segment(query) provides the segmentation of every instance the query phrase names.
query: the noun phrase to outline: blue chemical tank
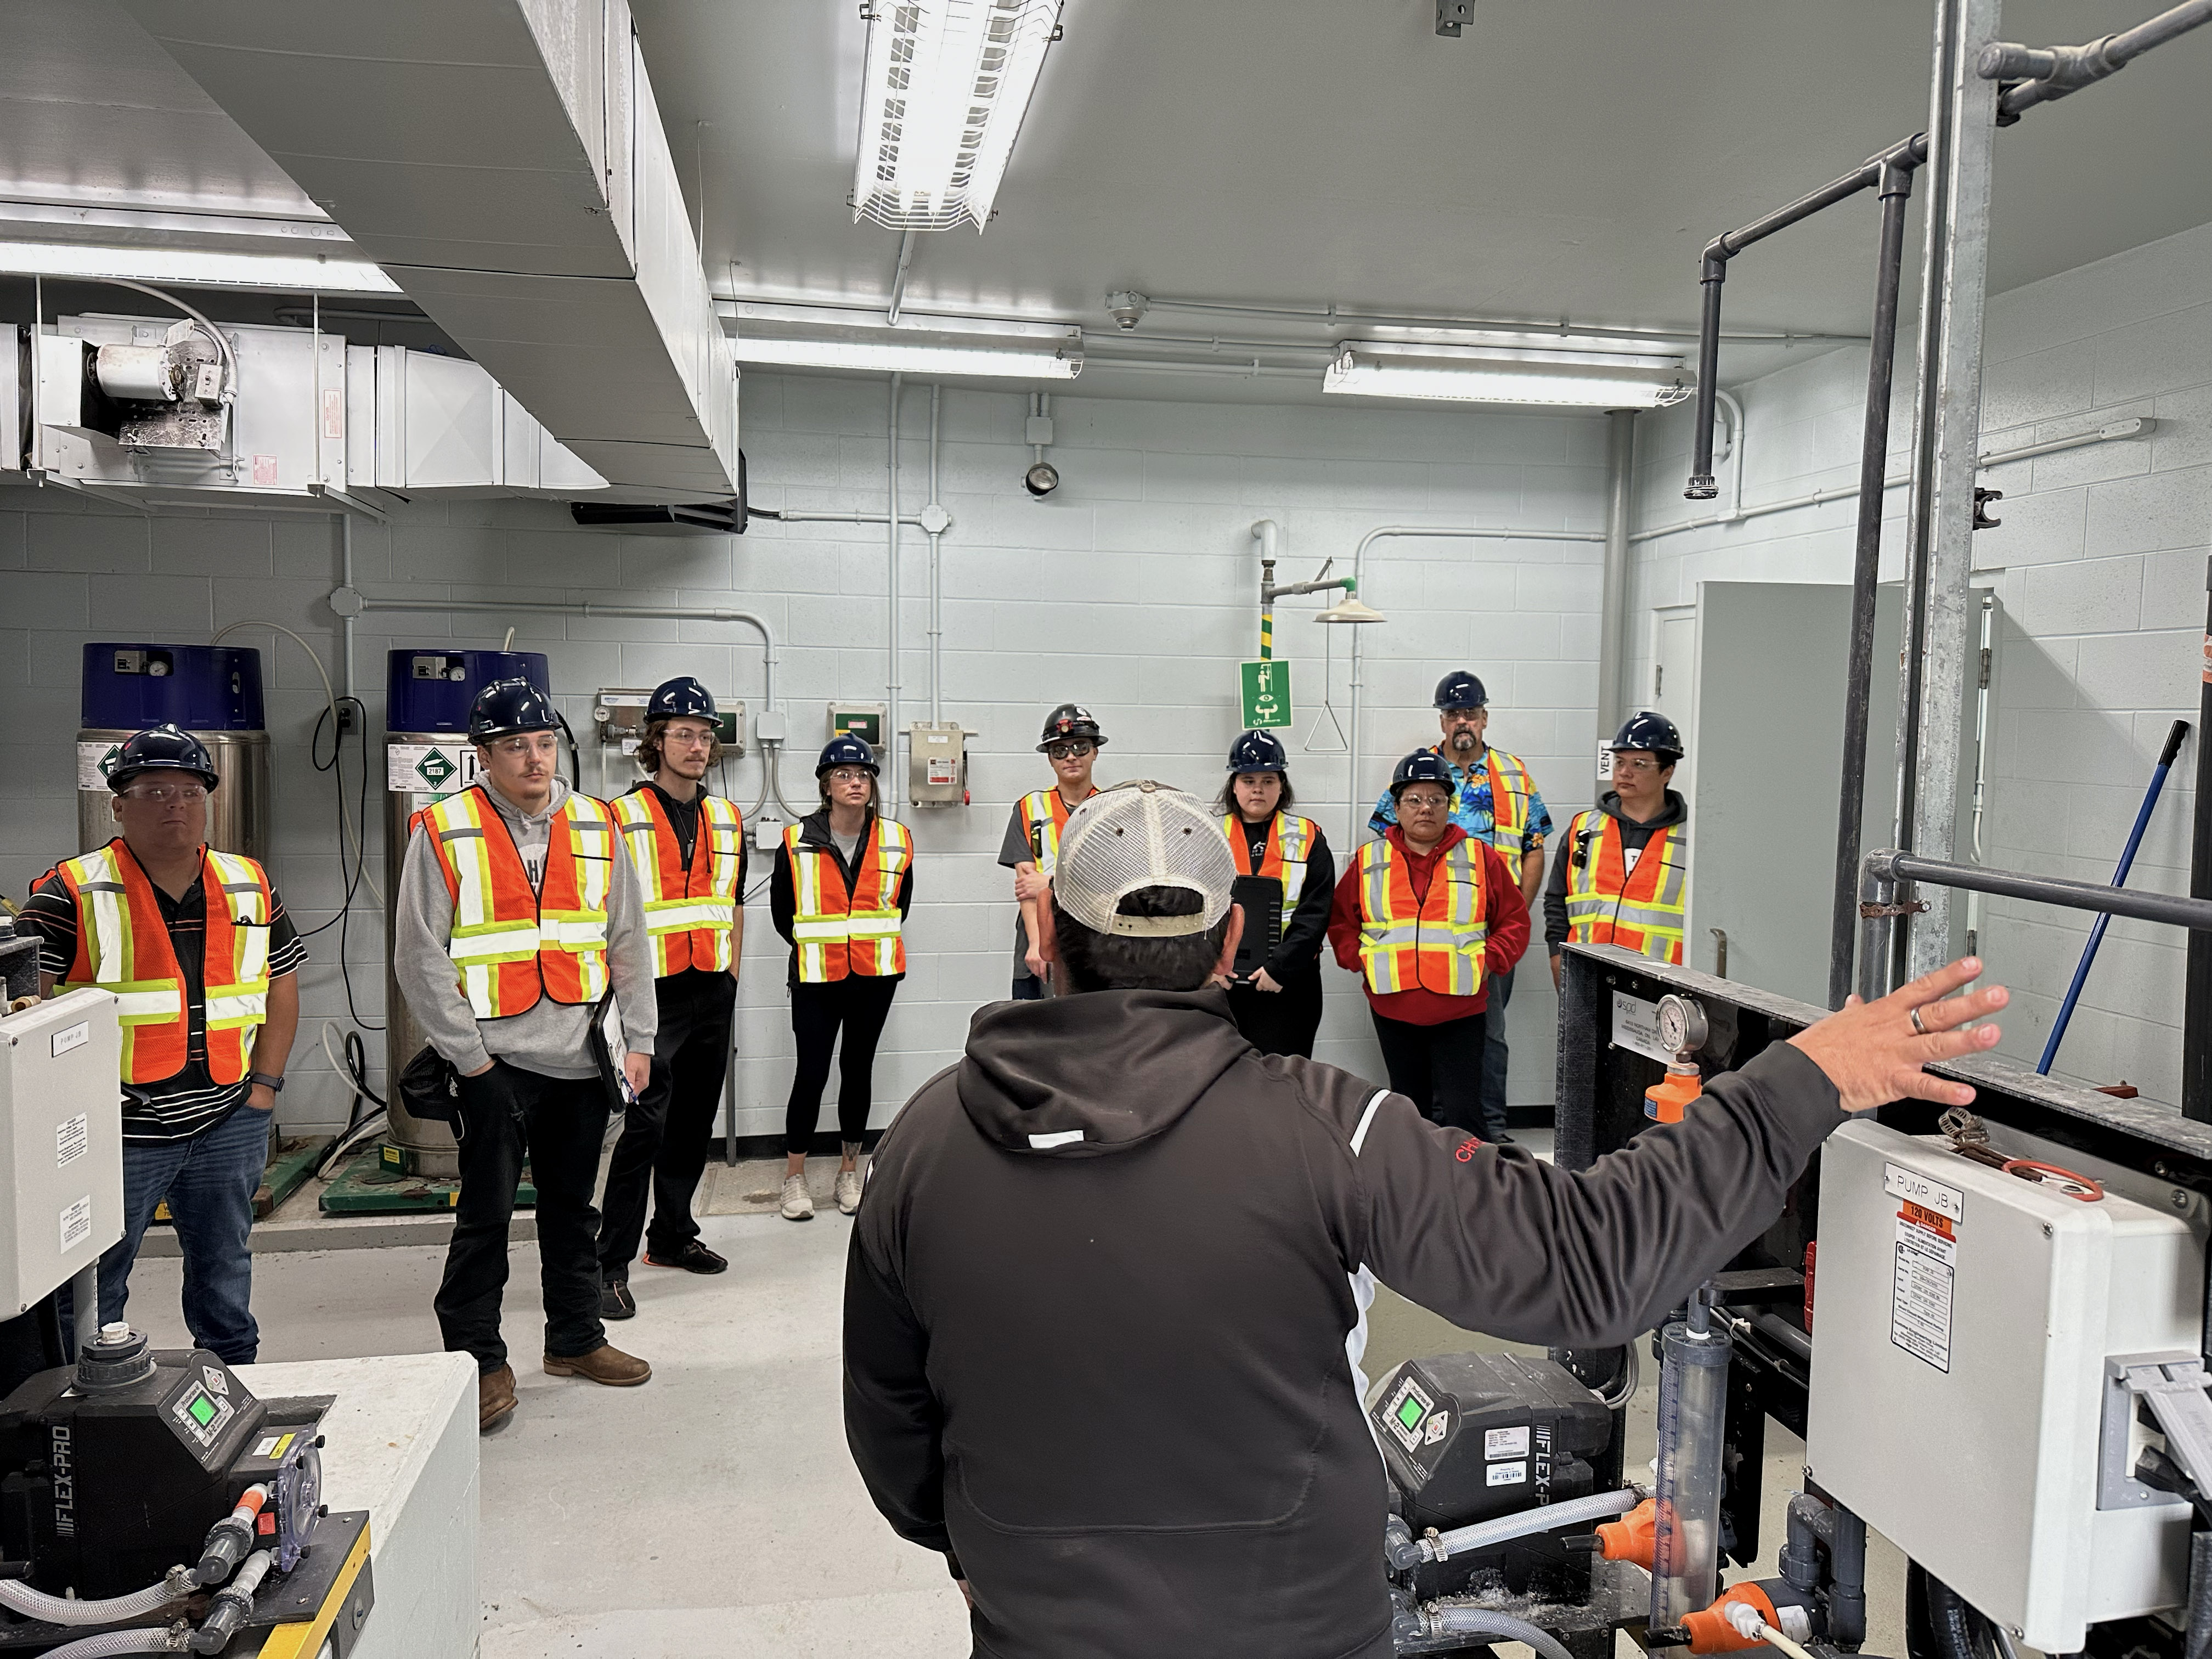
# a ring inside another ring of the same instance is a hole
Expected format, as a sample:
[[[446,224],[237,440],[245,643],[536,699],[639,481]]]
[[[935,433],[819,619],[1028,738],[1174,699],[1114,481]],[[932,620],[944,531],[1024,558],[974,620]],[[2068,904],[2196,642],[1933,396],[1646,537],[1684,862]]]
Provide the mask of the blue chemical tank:
[[[395,649],[389,652],[386,728],[396,741],[399,734],[465,734],[470,705],[482,687],[502,678],[522,677],[550,696],[549,662],[544,653],[471,650]]]
[[[80,731],[77,737],[80,851],[101,846],[118,833],[106,773],[122,742],[137,730],[172,723],[194,734],[209,749],[221,781],[209,801],[208,842],[221,850],[266,858],[270,796],[269,738],[264,727],[261,660],[258,650],[242,647],[138,642],[94,642],[83,647]]]

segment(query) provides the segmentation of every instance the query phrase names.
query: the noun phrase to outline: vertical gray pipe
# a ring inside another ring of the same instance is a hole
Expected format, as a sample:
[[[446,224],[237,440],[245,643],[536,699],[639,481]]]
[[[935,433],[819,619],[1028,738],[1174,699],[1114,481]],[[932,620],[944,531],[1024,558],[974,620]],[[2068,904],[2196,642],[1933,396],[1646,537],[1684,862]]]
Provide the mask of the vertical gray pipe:
[[[2185,1019],[2182,1056],[2181,1106],[2184,1116],[2196,1121],[2212,1121],[2212,933],[2193,931],[2188,934],[2185,973]],[[2194,897],[2212,899],[2212,560],[2208,560],[2206,579],[2208,602],[2206,629],[2207,670],[2201,681],[2189,892]]]
[[[1600,746],[1611,739],[1623,714],[1622,685],[1626,656],[1626,619],[1634,487],[1635,410],[1616,410],[1608,412],[1608,507],[1603,560],[1596,738]]]
[[[901,712],[900,610],[900,525],[898,410],[903,376],[896,371],[890,376],[887,422],[887,506],[888,679],[883,750],[878,758],[883,771],[878,795],[886,814],[895,816],[900,790],[898,725]]]
[[[1876,287],[1863,424],[1835,870],[1833,884],[1828,1006],[1841,1008],[1851,988],[1865,787],[1868,728],[1880,554],[1904,238],[1911,181],[1911,167],[1894,161],[1884,168],[1881,193],[1881,225]]]

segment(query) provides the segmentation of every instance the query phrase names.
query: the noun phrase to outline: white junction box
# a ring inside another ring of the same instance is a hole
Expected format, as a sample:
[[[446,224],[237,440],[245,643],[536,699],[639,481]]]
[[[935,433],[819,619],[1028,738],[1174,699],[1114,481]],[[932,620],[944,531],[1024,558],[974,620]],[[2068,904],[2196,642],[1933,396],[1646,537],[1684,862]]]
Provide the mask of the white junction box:
[[[965,746],[967,733],[958,721],[937,723],[918,721],[909,727],[909,799],[916,806],[951,806],[966,804],[968,762]]]
[[[2203,1317],[2202,1250],[2184,1218],[2109,1191],[2098,1197],[2067,1182],[2029,1181],[1960,1155],[1942,1137],[1916,1138],[1861,1120],[1832,1135],[1822,1152],[1814,1355],[1807,1439],[1809,1477],[2020,1641],[2048,1653],[2079,1652],[2089,1624],[2152,1613],[2185,1601],[2190,1512],[2187,1504],[2132,1480],[2133,1466],[2150,1436],[2112,1361],[2196,1360]]]
[[[0,1238],[0,1317],[25,1312],[118,1240],[123,1231],[118,1025],[113,994],[84,988],[0,1019],[0,1189],[11,1198]]]

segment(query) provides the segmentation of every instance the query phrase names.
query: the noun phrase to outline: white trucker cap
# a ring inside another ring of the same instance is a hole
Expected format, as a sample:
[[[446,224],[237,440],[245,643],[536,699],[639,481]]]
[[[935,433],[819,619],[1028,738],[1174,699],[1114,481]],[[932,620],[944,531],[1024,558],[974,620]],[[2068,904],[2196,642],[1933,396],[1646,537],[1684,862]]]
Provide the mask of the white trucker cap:
[[[1182,937],[1206,932],[1218,923],[1230,908],[1237,865],[1219,823],[1197,799],[1170,786],[1152,781],[1127,781],[1096,794],[1073,812],[1064,830],[1053,878],[1053,894],[1060,909],[1094,933],[1126,937]],[[1117,907],[1132,892],[1152,887],[1183,888],[1200,895],[1203,905],[1196,915],[1157,917],[1121,915]]]

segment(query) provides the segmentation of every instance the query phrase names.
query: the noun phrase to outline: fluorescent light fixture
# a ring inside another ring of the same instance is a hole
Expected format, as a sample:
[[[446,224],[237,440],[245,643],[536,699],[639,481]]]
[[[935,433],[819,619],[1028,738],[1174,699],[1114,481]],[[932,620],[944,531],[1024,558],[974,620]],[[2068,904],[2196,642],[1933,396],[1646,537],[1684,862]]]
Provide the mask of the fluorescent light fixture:
[[[871,0],[853,203],[854,216],[892,229],[947,230],[965,222],[983,229],[1058,22],[1061,0]]]
[[[1647,356],[1370,342],[1348,343],[1324,373],[1323,392],[1356,396],[1597,407],[1658,407],[1681,401],[1693,390],[1679,360]]]
[[[127,247],[0,240],[0,273],[58,277],[115,277],[202,287],[230,287],[292,293],[399,294],[401,289],[374,264],[361,260],[161,247]]]
[[[1071,380],[1081,372],[1083,360],[1079,352],[1047,353],[1037,351],[874,341],[802,339],[747,336],[731,339],[730,347],[738,362],[763,365],[1036,380]]]

